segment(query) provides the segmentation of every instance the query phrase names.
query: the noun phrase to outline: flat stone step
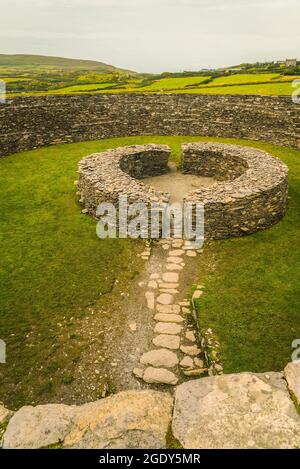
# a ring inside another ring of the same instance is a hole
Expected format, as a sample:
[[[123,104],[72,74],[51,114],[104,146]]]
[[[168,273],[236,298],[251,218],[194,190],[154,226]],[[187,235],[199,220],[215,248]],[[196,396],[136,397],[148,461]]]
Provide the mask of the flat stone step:
[[[160,322],[158,323],[157,323],[155,327],[154,332],[158,334],[163,334],[176,335],[180,334],[182,330],[182,326],[179,325],[174,323]]]
[[[157,303],[164,305],[169,305],[173,303],[174,302],[174,298],[173,295],[165,293],[163,293],[157,297]]]
[[[167,263],[180,264],[182,261],[183,260],[179,257],[168,257],[167,259]]]
[[[160,334],[153,339],[153,344],[159,347],[167,348],[173,350],[178,350],[180,345],[180,337],[176,335],[174,335]]]
[[[185,321],[185,320],[182,316],[175,314],[169,314],[159,313],[154,316],[154,318],[155,320],[161,322],[177,323],[181,323]]]
[[[195,345],[191,346],[183,345],[180,348],[180,350],[185,354],[191,356],[198,356],[196,355],[200,354],[201,350]]]
[[[174,249],[176,250],[172,250],[169,252],[169,256],[173,256],[178,257],[183,256],[185,253],[185,251],[181,249]]]
[[[189,257],[195,257],[197,256],[197,252],[193,250],[188,250],[187,252],[186,250],[186,255]]]
[[[144,381],[150,384],[161,384],[176,385],[178,381],[178,379],[174,373],[170,371],[163,368],[159,368],[149,367],[145,370],[143,377]]]
[[[156,307],[156,311],[160,313],[167,314],[179,314],[180,312],[180,306],[176,304],[172,305],[165,305],[157,304]]]
[[[170,350],[164,348],[152,350],[143,354],[140,361],[143,365],[150,365],[154,367],[160,367],[173,368],[178,364],[179,360],[176,353],[175,353]]]
[[[183,269],[183,267],[182,266],[178,264],[168,263],[166,266],[166,270],[171,271],[182,271]]]
[[[173,283],[159,282],[159,288],[164,289],[176,289],[180,286],[179,285],[178,283]]]
[[[164,282],[169,283],[177,283],[179,280],[179,275],[178,273],[166,272],[168,273],[164,273],[162,277]]]
[[[160,292],[163,293],[167,293],[173,295],[177,294],[180,292],[176,289],[170,289],[160,288]]]
[[[192,358],[189,356],[185,356],[180,362],[180,366],[184,368],[192,368],[194,366],[194,362]]]

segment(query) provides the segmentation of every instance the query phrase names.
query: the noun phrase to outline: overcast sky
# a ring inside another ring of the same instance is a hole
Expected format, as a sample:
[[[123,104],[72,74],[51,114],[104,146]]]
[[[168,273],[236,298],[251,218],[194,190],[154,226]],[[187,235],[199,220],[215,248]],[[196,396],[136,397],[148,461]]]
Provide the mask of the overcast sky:
[[[300,57],[300,0],[0,0],[0,53],[19,53],[53,55],[75,58],[98,60],[121,67],[142,72],[178,71],[232,65],[244,62],[248,62]]]

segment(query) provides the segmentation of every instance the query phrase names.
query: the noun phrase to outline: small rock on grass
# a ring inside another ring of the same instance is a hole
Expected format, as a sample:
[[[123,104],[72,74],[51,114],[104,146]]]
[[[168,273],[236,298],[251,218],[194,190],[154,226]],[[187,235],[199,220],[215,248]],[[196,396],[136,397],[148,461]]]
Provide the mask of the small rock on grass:
[[[193,300],[199,299],[202,295],[204,293],[200,290],[196,290],[193,294]]]

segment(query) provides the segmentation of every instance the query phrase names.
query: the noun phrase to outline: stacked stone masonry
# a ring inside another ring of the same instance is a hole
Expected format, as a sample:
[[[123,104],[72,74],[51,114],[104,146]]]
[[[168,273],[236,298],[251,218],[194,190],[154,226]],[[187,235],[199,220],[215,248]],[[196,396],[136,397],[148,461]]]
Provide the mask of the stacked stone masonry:
[[[277,158],[263,151],[249,147],[211,143],[195,143],[183,145],[183,172],[207,176],[213,176],[222,180],[209,188],[205,188],[188,193],[185,200],[193,205],[200,202],[204,203],[204,216],[205,238],[210,239],[221,239],[240,236],[263,230],[278,222],[285,214],[288,202],[288,167]]]
[[[199,135],[260,140],[276,144],[300,148],[300,106],[292,102],[291,97],[223,95],[197,95],[127,94],[108,95],[52,96],[15,98],[0,106],[0,156],[49,145],[91,140],[113,137],[143,135]]]
[[[166,145],[158,145],[148,144],[150,145],[122,147],[101,153],[92,154],[79,162],[79,170],[78,193],[80,195],[80,201],[84,206],[86,211],[94,216],[97,216],[97,208],[100,203],[105,202],[109,202],[113,203],[118,213],[119,205],[119,196],[127,196],[128,205],[137,202],[144,203],[149,211],[153,203],[161,204],[168,201],[169,197],[168,194],[158,191],[150,187],[145,185],[139,181],[142,177],[152,176],[163,174],[167,171],[167,167],[170,150]],[[147,224],[147,234],[150,229]]]
[[[187,193],[185,200],[195,207],[197,203],[203,203],[204,207],[205,239],[220,239],[245,235],[268,228],[279,221],[286,212],[288,200],[288,167],[278,159],[263,151],[248,147],[211,143],[193,143],[183,145],[183,155],[182,168],[183,172],[206,176],[213,176],[220,180],[212,186]],[[154,202],[160,204],[169,201],[169,194],[155,190],[139,181],[144,177],[166,173],[170,150],[166,145],[150,145],[123,147],[88,156],[79,162],[79,172],[78,193],[86,211],[95,216],[100,202],[111,202],[118,208],[119,195],[127,195],[129,203],[144,202],[149,209]]]

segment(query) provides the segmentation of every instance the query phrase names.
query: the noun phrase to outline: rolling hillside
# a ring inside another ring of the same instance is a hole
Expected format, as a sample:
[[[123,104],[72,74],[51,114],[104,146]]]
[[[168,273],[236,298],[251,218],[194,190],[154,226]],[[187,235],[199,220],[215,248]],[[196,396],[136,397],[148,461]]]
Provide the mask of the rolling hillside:
[[[38,55],[26,55],[20,54],[14,55],[4,54],[0,54],[0,67],[10,67],[23,69],[28,67],[39,68],[48,68],[66,70],[95,70],[104,73],[122,71],[129,72],[126,70],[120,69],[111,65],[96,61],[75,59]]]

